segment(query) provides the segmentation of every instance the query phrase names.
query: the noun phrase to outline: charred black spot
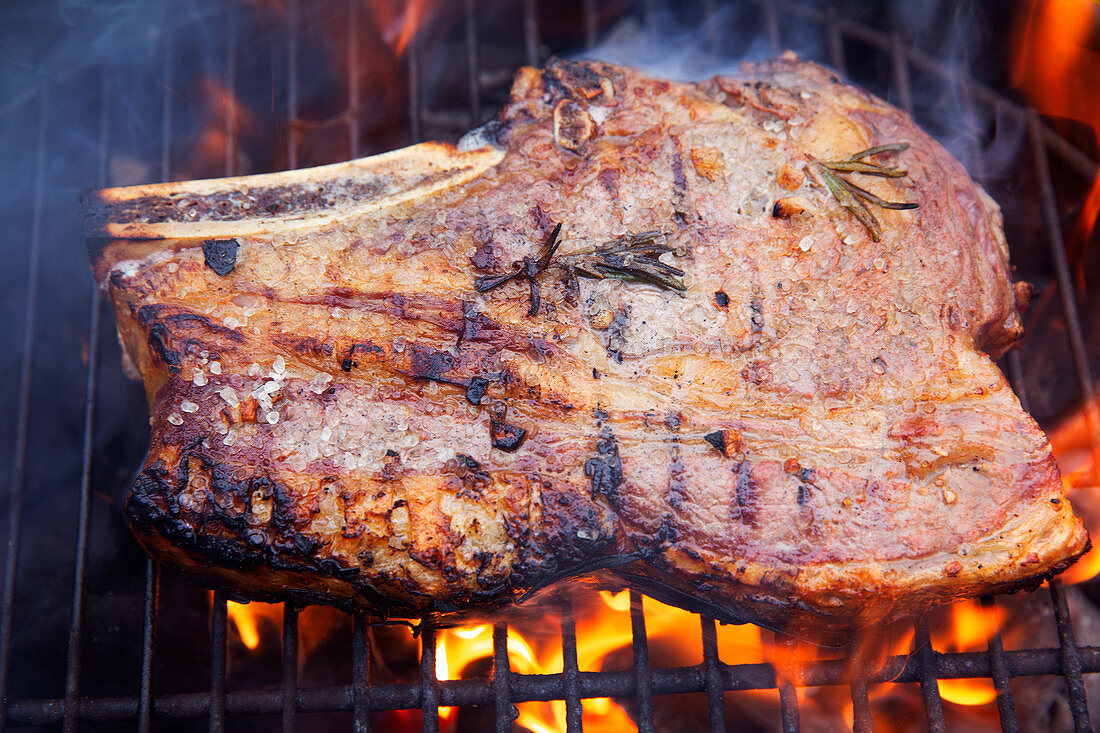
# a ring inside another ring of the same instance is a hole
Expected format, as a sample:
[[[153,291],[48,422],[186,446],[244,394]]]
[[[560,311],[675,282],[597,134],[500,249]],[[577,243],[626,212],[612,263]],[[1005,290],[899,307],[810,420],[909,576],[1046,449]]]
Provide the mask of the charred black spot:
[[[613,437],[609,435],[597,440],[597,456],[587,460],[585,464],[585,473],[591,480],[591,491],[593,498],[598,495],[606,496],[615,508],[619,508],[619,498],[618,493],[622,483],[622,468],[617,443]]]
[[[728,295],[724,291],[720,290],[714,293],[714,299],[717,306],[721,308],[726,308],[730,301]]]
[[[757,516],[758,486],[752,476],[750,464],[746,461],[739,464],[734,470],[736,476],[734,496],[734,502],[731,506],[731,517],[751,526],[755,526]]]
[[[384,351],[381,347],[369,342],[363,343],[353,343],[349,348],[347,353],[341,362],[340,369],[345,372],[349,372],[352,368],[360,366],[354,358],[356,353],[375,353],[383,355]]]
[[[462,303],[462,316],[463,318],[462,329],[458,339],[459,346],[464,341],[468,342],[476,339],[480,330],[484,318],[476,309],[473,303],[464,300]]]
[[[448,466],[456,476],[465,479],[469,477],[473,477],[484,486],[490,484],[490,477],[483,469],[481,463],[472,457],[466,454],[459,453],[455,457],[453,464],[448,461]]]
[[[669,470],[669,487],[667,501],[674,509],[679,509],[682,504],[688,497],[687,486],[683,476],[684,470],[683,463],[677,458],[670,463]]]
[[[169,343],[171,337],[166,327],[158,323],[151,327],[148,338],[148,344],[151,350],[155,352],[172,373],[178,373],[180,369],[181,359],[179,354],[170,348]]]
[[[406,348],[410,351],[411,367],[413,376],[427,380],[449,382],[443,375],[454,368],[454,359],[451,355],[441,351],[424,347],[417,344],[413,344]]]
[[[604,81],[607,77],[600,74],[587,64],[557,59],[551,59],[546,66],[546,72],[543,76],[547,91],[551,93],[551,98],[554,102],[563,97],[572,97],[579,100],[588,101],[602,94]]]
[[[809,487],[804,484],[799,484],[796,497],[797,504],[801,507],[805,505],[809,495]]]
[[[677,148],[672,158],[671,165],[671,170],[673,182],[673,205],[674,215],[679,224],[684,225],[694,220],[696,216],[687,199],[687,180],[684,170],[682,155],[677,142]]]
[[[595,368],[593,368],[592,371],[592,375],[593,379],[597,380],[601,378],[600,372]]]
[[[491,242],[484,242],[477,247],[474,254],[471,259],[473,266],[480,271],[487,271],[493,269],[497,263],[498,259],[494,254],[493,247]]]
[[[758,296],[754,295],[750,300],[750,319],[753,332],[760,332],[763,328],[764,323],[762,299]]]
[[[490,435],[493,447],[507,451],[514,451],[521,445],[527,434],[526,429],[511,425],[501,420],[494,418],[490,420]]]
[[[220,276],[227,276],[235,267],[239,245],[238,239],[233,238],[227,239],[213,239],[204,241],[202,247],[206,266]]]
[[[704,440],[716,449],[720,453],[724,456],[728,456],[727,452],[726,433],[722,430],[709,433],[704,436]]]
[[[469,403],[476,406],[480,405],[481,401],[485,395],[489,384],[489,380],[483,377],[473,377],[469,382],[466,388],[465,397]]]

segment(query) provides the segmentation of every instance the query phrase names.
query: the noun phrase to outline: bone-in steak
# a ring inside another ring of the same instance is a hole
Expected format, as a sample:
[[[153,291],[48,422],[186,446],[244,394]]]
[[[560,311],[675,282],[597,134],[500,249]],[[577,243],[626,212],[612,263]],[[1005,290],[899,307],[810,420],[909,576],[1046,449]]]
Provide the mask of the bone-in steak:
[[[460,149],[433,143],[336,166],[264,176],[100,191],[86,197],[89,237],[101,246],[95,267],[115,306],[125,350],[145,380],[153,420],[150,454],[126,504],[134,532],[152,556],[241,598],[317,601],[404,617],[497,605],[563,577],[605,569],[665,599],[730,619],[782,624],[796,611],[825,621],[860,622],[896,610],[1038,583],[1083,554],[1089,539],[1066,501],[1049,446],[992,361],[1021,334],[999,209],[952,158],[905,114],[811,64],[787,57],[698,84],[673,83],[611,65],[563,62],[518,72],[509,105]]]

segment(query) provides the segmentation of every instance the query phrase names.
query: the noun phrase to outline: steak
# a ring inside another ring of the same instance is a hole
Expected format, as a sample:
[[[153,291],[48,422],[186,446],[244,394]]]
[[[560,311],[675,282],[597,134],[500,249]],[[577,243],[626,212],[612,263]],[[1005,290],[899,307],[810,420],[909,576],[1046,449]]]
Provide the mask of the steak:
[[[144,380],[151,411],[151,447],[125,506],[135,537],[153,557],[237,598],[325,603],[408,618],[500,606],[562,578],[604,571],[662,599],[731,621],[849,625],[974,595],[1033,586],[1070,565],[1090,544],[1065,497],[1047,439],[1020,405],[994,362],[1022,333],[999,208],[956,162],[903,112],[789,55],[700,83],[673,83],[613,65],[559,61],[517,73],[509,105],[456,147],[430,143],[335,166],[260,176],[103,190],[85,196],[96,275],[112,301],[124,350]]]

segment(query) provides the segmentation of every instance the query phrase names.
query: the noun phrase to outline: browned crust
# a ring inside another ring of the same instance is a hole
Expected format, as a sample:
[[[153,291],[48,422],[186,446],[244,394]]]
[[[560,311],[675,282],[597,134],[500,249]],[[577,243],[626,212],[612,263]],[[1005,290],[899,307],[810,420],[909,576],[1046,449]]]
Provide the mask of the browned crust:
[[[997,206],[906,116],[809,65],[786,59],[746,69],[743,78],[680,86],[615,67],[555,62],[544,73],[523,69],[494,135],[508,152],[413,148],[386,158],[414,168],[425,160],[457,177],[419,180],[387,169],[393,194],[365,191],[353,212],[328,195],[290,207],[295,221],[212,210],[187,223],[160,216],[151,199],[200,193],[216,203],[226,181],[104,192],[89,232],[120,238],[107,246],[96,267],[115,304],[122,342],[143,376],[154,418],[150,457],[126,504],[135,534],[153,556],[241,597],[325,602],[400,617],[504,604],[560,578],[606,568],[666,599],[730,620],[769,624],[861,623],[961,597],[1034,585],[1064,568],[1087,549],[1089,539],[1065,499],[1050,449],[989,358],[1019,336],[1019,324]],[[565,252],[629,231],[661,230],[686,250],[690,286],[684,298],[666,297],[648,286],[570,281],[559,272],[542,276],[543,305],[532,318],[523,281],[479,295],[473,277],[505,270],[562,219],[571,220]],[[872,244],[815,178],[811,162],[898,138],[909,141],[907,180],[869,183],[884,196],[920,199],[919,212],[883,212],[884,242]],[[228,223],[240,242],[236,268],[223,277],[204,266],[200,242]],[[279,175],[231,182],[236,191],[301,185]],[[784,216],[768,216],[774,196],[798,198]],[[346,168],[309,172],[313,183],[332,177],[345,186]],[[494,436],[519,434],[525,437],[504,449]],[[166,236],[155,246],[128,238]]]

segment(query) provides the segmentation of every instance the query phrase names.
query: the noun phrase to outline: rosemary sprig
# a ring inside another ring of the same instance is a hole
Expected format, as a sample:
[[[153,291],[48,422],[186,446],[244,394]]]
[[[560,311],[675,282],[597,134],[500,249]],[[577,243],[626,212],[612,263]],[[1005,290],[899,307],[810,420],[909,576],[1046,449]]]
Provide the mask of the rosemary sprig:
[[[555,227],[543,245],[538,257],[528,257],[514,263],[514,271],[506,274],[483,276],[475,279],[475,287],[479,293],[489,291],[519,277],[527,278],[530,288],[529,318],[535,316],[540,308],[541,298],[537,277],[552,265],[568,272],[571,277],[581,276],[598,279],[611,278],[625,281],[648,282],[682,294],[687,288],[683,281],[684,271],[661,261],[659,257],[667,252],[677,252],[677,248],[665,244],[665,234],[655,231],[623,235],[604,244],[553,259],[560,245],[561,222]]]
[[[675,252],[676,248],[665,244],[665,235],[655,230],[636,234],[627,234],[593,248],[576,252],[560,257],[556,264],[575,275],[599,279],[610,278],[626,281],[647,282],[682,294],[687,288],[683,281],[684,271],[661,261],[660,256],[668,252]]]
[[[528,280],[530,289],[528,318],[537,314],[541,303],[541,297],[537,277],[542,272],[547,269],[560,244],[560,235],[562,224],[558,223],[547,238],[537,258],[526,257],[521,261],[514,263],[516,269],[511,273],[499,276],[483,276],[475,279],[475,286],[478,292],[485,292],[495,288],[515,278],[522,276]]]
[[[867,229],[876,243],[881,240],[882,230],[878,220],[864,202],[886,209],[895,210],[906,210],[918,208],[918,203],[887,201],[842,177],[838,173],[856,173],[891,178],[899,178],[909,175],[906,170],[893,167],[887,167],[864,160],[885,153],[897,153],[908,149],[910,144],[904,142],[880,145],[857,152],[845,159],[834,161],[816,161],[826,185],[837,200],[855,216]]]

